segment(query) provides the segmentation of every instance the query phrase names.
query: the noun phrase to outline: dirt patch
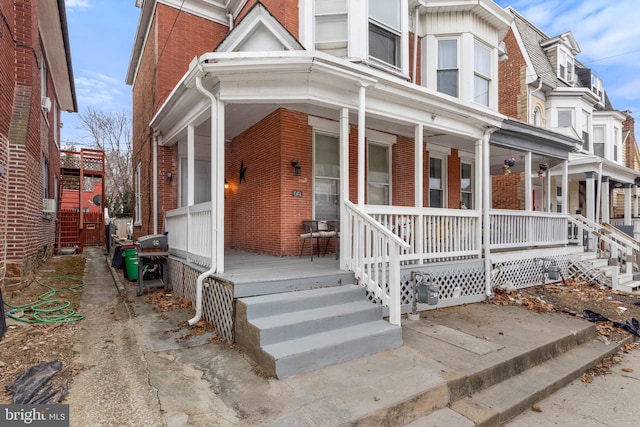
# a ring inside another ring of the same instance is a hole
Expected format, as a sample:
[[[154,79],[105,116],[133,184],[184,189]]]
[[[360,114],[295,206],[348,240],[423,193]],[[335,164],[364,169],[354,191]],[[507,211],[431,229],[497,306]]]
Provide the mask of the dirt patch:
[[[5,312],[15,311],[13,315],[25,321],[18,321],[7,317],[7,330],[0,343],[0,403],[11,403],[12,395],[5,387],[13,384],[18,377],[30,367],[55,360],[62,362],[63,368],[52,378],[51,385],[55,388],[66,389],[70,380],[77,371],[73,365],[73,339],[77,326],[77,322],[67,320],[80,319],[82,313],[78,312],[80,304],[85,264],[85,259],[82,255],[52,256],[36,273],[36,278],[21,290],[3,294],[4,301],[10,305],[4,305]],[[68,316],[66,321],[53,321],[52,316]],[[37,305],[43,298],[49,298],[50,302],[43,305]],[[34,305],[39,310],[45,310],[39,313],[33,309]],[[60,310],[54,310],[68,304]]]

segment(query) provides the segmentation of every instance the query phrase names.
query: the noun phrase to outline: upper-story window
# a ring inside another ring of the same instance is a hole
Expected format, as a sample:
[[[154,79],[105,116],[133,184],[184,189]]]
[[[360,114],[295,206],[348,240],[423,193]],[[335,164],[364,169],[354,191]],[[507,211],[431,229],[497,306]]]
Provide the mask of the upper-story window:
[[[557,71],[559,78],[564,80],[567,82],[573,82],[574,64],[574,59],[572,55],[560,46],[558,48]]]
[[[590,115],[587,111],[583,110],[582,113],[582,133],[583,145],[583,149],[589,151],[590,141],[590,128],[591,130],[590,121]]]
[[[458,76],[459,72],[458,67],[458,43],[457,39],[440,39],[438,42],[438,56],[437,79],[437,91],[456,97],[458,97]]]
[[[569,109],[559,109],[558,112],[558,127],[569,127],[573,126],[573,110]]]
[[[474,101],[485,106],[489,106],[491,82],[491,51],[484,46],[476,42],[474,48],[474,71],[475,75],[474,80]]]
[[[602,81],[600,78],[593,74],[591,76],[591,89],[600,99],[602,96],[602,92],[603,88]]]
[[[613,160],[617,162],[618,160],[619,162],[619,142],[620,144],[619,137],[619,128],[615,127],[614,128],[614,134],[613,155]]]
[[[605,149],[605,126],[593,126],[593,154],[598,155],[596,156],[604,157]]]
[[[536,126],[540,127],[542,122],[542,114],[541,110],[539,106],[536,106],[533,113],[533,124]]]
[[[343,57],[347,56],[348,38],[348,25],[347,0],[315,0],[315,49],[334,55]]]
[[[400,0],[369,0],[369,57],[397,68],[401,68],[401,48],[400,44],[401,38]]]

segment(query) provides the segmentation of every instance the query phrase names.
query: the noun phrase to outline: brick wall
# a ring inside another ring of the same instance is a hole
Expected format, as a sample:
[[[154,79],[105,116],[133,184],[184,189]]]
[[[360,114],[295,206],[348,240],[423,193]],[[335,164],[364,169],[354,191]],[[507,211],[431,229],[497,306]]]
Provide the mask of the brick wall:
[[[508,59],[499,63],[498,78],[499,85],[498,89],[499,99],[499,112],[512,118],[528,123],[529,121],[528,117],[526,74],[526,62],[519,48],[512,30],[510,29],[504,39],[508,55]]]
[[[492,175],[492,208],[497,209],[524,210],[525,206],[524,193],[524,174],[517,173]]]
[[[259,0],[279,22],[297,39],[299,34],[299,27],[298,23],[299,19],[298,0]],[[257,0],[249,0],[235,21],[237,23],[241,21],[247,13],[257,2]]]

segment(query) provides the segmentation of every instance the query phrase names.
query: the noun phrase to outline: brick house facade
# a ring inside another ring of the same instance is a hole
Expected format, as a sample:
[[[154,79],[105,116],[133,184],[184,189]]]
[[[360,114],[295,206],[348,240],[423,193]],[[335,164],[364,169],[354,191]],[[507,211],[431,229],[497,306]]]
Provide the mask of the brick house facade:
[[[20,283],[22,278],[29,275],[45,257],[53,255],[56,226],[55,213],[43,213],[43,199],[56,199],[60,167],[59,130],[60,110],[77,111],[70,56],[64,0],[46,2],[32,0],[28,1],[3,1],[0,5],[2,36],[0,40],[0,74],[3,80],[0,86],[0,127],[0,276],[3,286]]]

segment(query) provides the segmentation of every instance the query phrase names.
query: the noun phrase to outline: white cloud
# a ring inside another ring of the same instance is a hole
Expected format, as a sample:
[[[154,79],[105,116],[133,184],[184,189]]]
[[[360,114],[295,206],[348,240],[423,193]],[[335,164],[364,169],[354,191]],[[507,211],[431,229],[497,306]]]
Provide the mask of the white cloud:
[[[65,0],[65,4],[67,8],[87,8],[91,7],[90,0]]]
[[[122,80],[103,74],[92,72],[88,72],[83,75],[75,78],[75,84],[78,101],[79,106],[84,107],[90,106],[99,108],[105,110],[122,108],[121,100],[123,96],[122,89],[125,86]]]

